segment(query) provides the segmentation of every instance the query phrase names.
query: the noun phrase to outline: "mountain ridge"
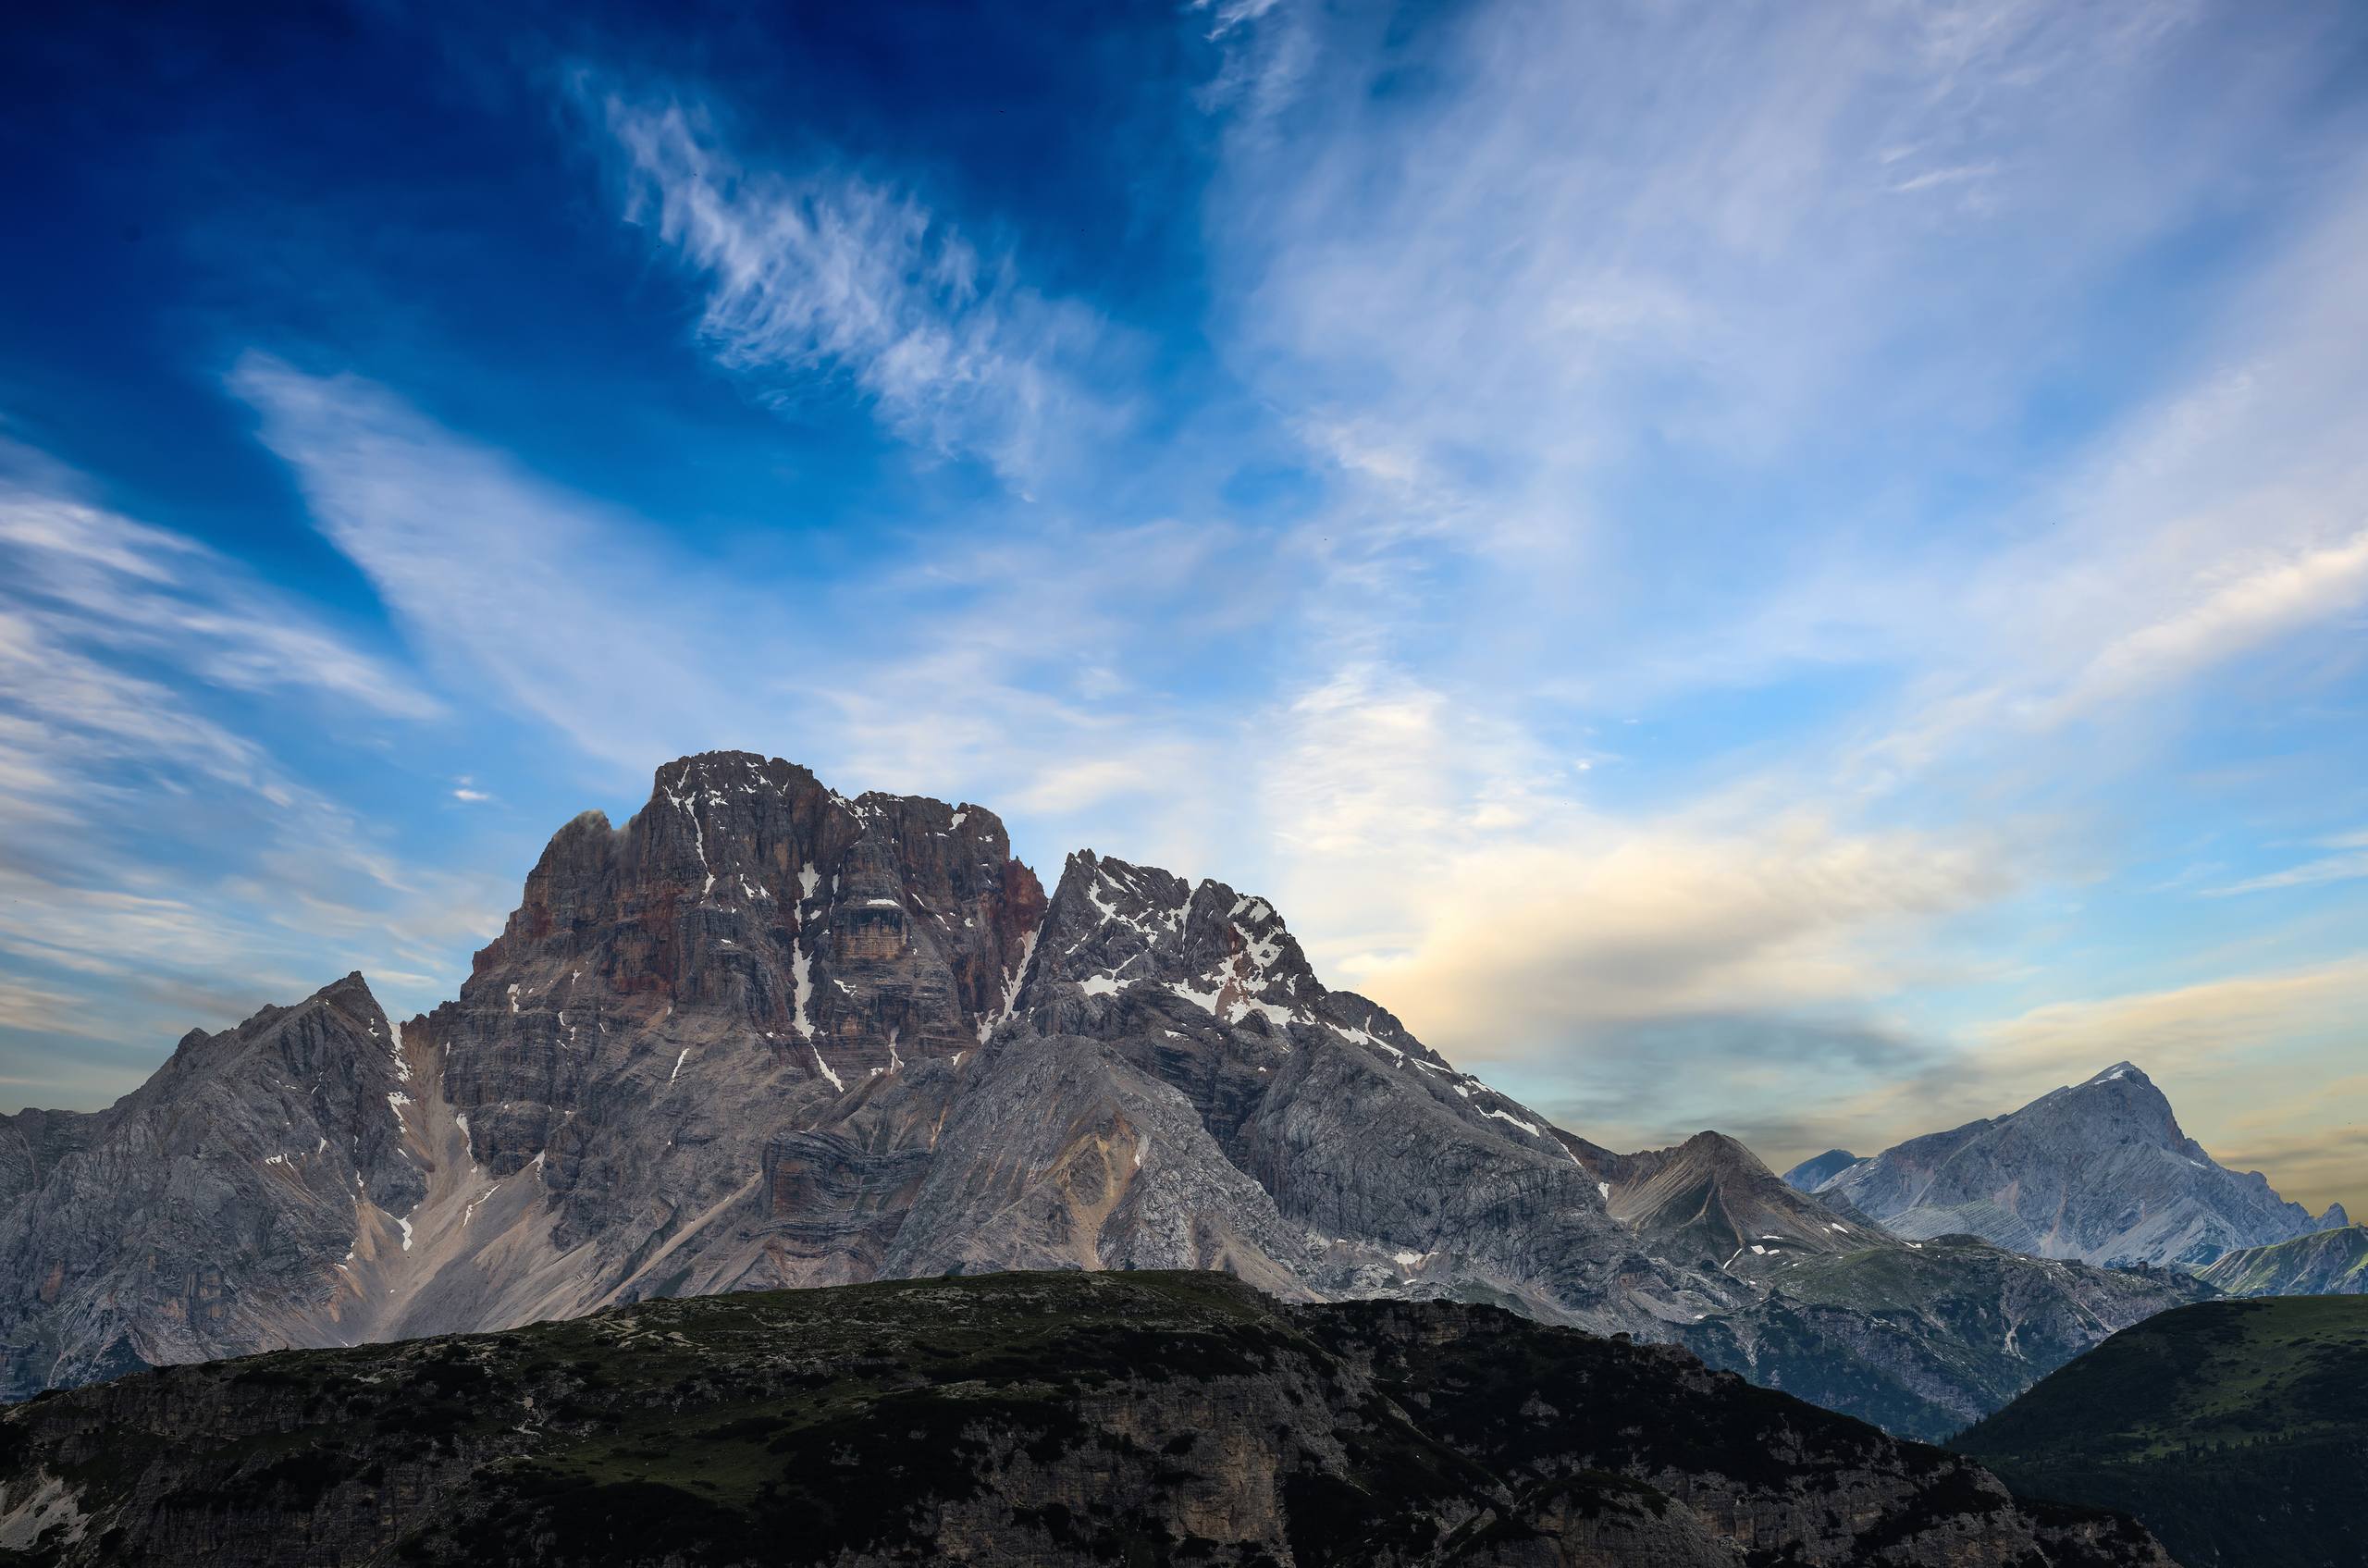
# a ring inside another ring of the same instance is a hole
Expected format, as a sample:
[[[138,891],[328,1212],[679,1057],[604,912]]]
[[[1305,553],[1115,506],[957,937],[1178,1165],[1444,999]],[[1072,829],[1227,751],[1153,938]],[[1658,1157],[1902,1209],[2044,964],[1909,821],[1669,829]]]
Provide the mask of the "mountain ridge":
[[[1694,1343],[1718,1364],[1851,1401],[1915,1434],[1950,1431],[2047,1367],[2012,1354],[2018,1333],[2064,1353],[2189,1293],[2187,1286],[1952,1252],[2012,1313],[1935,1311],[1906,1244],[1785,1188],[1745,1149],[1716,1135],[1629,1156],[1597,1148],[1443,1060],[1370,999],[1325,988],[1268,901],[1080,850],[1048,896],[986,809],[872,793],[849,799],[790,762],[714,752],[657,769],[649,801],[622,827],[586,812],[555,833],[457,997],[397,1028],[354,976],[293,1009],[267,1009],[242,1031],[322,1031],[353,1065],[315,1093],[324,1066],[223,1050],[211,1136],[170,1145],[114,1110],[76,1124],[71,1149],[47,1121],[25,1123],[23,1179],[0,1193],[0,1394],[12,1398],[146,1362],[500,1327],[660,1297],[999,1269],[1220,1268],[1286,1300],[1452,1297],[1509,1304],[1541,1321]],[[203,1250],[272,1260],[206,1275]],[[1879,1329],[1887,1314],[1942,1349]],[[1818,1274],[1817,1303],[1790,1293]]]

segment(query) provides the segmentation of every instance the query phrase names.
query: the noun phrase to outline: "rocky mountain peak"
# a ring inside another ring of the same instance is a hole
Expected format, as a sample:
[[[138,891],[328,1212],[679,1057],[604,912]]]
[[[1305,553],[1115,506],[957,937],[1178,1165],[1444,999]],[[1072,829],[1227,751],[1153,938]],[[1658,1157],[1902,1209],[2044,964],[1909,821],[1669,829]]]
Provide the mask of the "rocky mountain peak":
[[[1608,1210],[1660,1255],[1683,1257],[1718,1268],[1735,1278],[1768,1280],[1807,1257],[1848,1253],[1885,1240],[1878,1229],[1844,1217],[1776,1177],[1748,1147],[1728,1135],[1707,1130],[1673,1147],[1620,1155],[1585,1145],[1584,1157],[1602,1179]]]
[[[1542,1123],[1470,1076],[1457,1072],[1382,1006],[1358,994],[1325,987],[1271,901],[1207,878],[1192,884],[1169,872],[1083,850],[1068,857],[1012,1011],[1040,1033],[1108,1037],[1148,1028],[1177,1043],[1224,1041],[1228,1051],[1280,1058],[1312,1038],[1347,1044],[1392,1068],[1416,1072],[1480,1114],[1497,1116],[1558,1152],[1561,1146]]]
[[[2182,1130],[2167,1096],[2133,1063],[2122,1060],[2075,1085],[2057,1088],[2010,1114],[1918,1138],[1837,1171],[1817,1188],[1913,1240],[1962,1231],[2021,1252],[2116,1265],[2146,1263],[2201,1266],[2230,1250],[2285,1239],[2317,1227],[2306,1211],[2279,1198],[2261,1174],[2227,1171]]]
[[[719,1009],[825,1081],[975,1045],[1006,1001],[1045,901],[1034,874],[1012,857],[1005,829],[991,810],[877,792],[848,799],[796,764],[738,751],[684,757],[656,770],[650,799],[620,831],[593,812],[566,824],[545,849],[500,939],[479,954],[458,1006],[465,1010],[548,1013],[571,1044],[624,1023],[650,1027],[682,1008]]]
[[[1051,905],[1030,983],[1041,994],[1066,983],[1087,997],[1106,997],[1146,985],[1194,1006],[1220,1023],[1269,1032],[1316,1021],[1316,1006],[1326,994],[1300,946],[1270,903],[1206,878],[1194,886],[1158,868],[1136,865],[1085,850],[1070,855]]]

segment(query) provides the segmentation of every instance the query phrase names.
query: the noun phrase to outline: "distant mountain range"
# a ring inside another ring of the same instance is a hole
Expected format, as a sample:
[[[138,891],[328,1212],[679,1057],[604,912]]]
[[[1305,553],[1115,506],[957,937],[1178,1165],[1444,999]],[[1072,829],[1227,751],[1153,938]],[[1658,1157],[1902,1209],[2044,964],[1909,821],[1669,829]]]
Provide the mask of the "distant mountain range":
[[[1747,1563],[1915,1568],[2173,1568],[2142,1528],[2106,1512],[2018,1501],[1978,1465],[1708,1371],[1684,1352],[1546,1327],[1493,1308],[1437,1302],[1286,1305],[1218,1274],[1040,1272],[663,1302],[501,1334],[275,1355],[153,1372],[0,1412],[0,1560],[27,1568],[261,1568],[299,1562],[548,1567],[961,1563],[1004,1568],[1202,1562],[1349,1568],[1738,1568]]]
[[[1737,1142],[1708,1133],[1671,1150],[1619,1154],[1574,1136],[1445,1061],[1369,999],[1324,987],[1271,904],[1226,886],[1079,851],[1049,897],[989,810],[893,795],[845,797],[790,762],[723,751],[660,768],[648,803],[621,828],[590,812],[560,829],[456,999],[398,1026],[357,974],[217,1035],[190,1034],[152,1080],[105,1111],[0,1117],[0,1399],[172,1362],[509,1327],[657,1298],[1008,1269],[1223,1269],[1284,1300],[1448,1299],[1501,1303],[1537,1320],[1690,1345],[1709,1361],[1917,1436],[1954,1431],[2114,1329],[2207,1292],[2187,1275],[2040,1262],[1966,1237],[1902,1240],[1782,1183]]]
[[[2229,1252],[2200,1272],[2203,1280],[2227,1294],[2240,1297],[2336,1294],[2368,1294],[2368,1226],[2346,1225],[2269,1245]]]
[[[2177,1309],[2123,1331],[2068,1364],[1949,1445],[1999,1472],[2021,1495],[2125,1511],[2150,1526],[2186,1568],[2324,1568],[2368,1562],[2368,1297],[2332,1296],[2206,1303]]]
[[[2279,1197],[2262,1174],[2226,1170],[2180,1129],[2168,1100],[2138,1067],[2121,1061],[2077,1086],[2059,1088],[2013,1113],[1910,1140],[1865,1160],[1833,1150],[1793,1168],[1783,1179],[1790,1186],[1838,1203],[1906,1239],[1966,1232],[2024,1253],[2116,1266],[2141,1264],[2202,1268],[2226,1253],[2349,1225],[2340,1204],[2316,1216]]]

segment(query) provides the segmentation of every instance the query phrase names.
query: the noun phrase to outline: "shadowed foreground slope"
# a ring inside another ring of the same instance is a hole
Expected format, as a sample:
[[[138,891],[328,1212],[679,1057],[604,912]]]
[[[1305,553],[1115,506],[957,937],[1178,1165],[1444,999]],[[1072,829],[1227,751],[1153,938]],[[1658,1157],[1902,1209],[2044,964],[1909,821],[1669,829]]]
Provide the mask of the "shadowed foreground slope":
[[[999,1275],[668,1301],[503,1333],[168,1368],[40,1400],[0,1415],[0,1562],[671,1564],[1104,1562],[1579,1564],[2167,1564],[2141,1529],[2106,1513],[2019,1504],[1972,1463],[1704,1368],[1687,1352],[1540,1326],[1491,1307],[1430,1303],[1287,1306],[1217,1274]]]
[[[2368,1562],[2368,1296],[2327,1296],[2208,1303],[2174,1310],[2123,1331],[2045,1379],[1952,1445],[1994,1469],[2023,1493],[2128,1511],[2148,1524],[2189,1568],[2311,1568]]]

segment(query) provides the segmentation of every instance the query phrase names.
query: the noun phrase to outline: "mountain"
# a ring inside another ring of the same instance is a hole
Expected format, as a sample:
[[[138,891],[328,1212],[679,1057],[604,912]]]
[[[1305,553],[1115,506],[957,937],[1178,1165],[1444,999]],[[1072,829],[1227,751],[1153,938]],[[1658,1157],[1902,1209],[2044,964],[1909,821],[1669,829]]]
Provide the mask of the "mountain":
[[[2368,1294],[2368,1227],[2348,1224],[2278,1243],[2228,1253],[2201,1271],[2201,1278],[2226,1294],[2240,1297],[2347,1294]]]
[[[2112,1266],[2142,1263],[2199,1268],[2232,1250],[2278,1241],[2344,1222],[2339,1208],[2315,1218],[2300,1205],[2284,1202],[2259,1172],[2240,1174],[2225,1169],[2180,1129],[2167,1099],[2137,1067],[2122,1061],[2079,1085],[2058,1089],[2011,1114],[1908,1141],[1832,1174],[1815,1187],[1908,1240],[1967,1232],[2021,1253]]]
[[[1900,1435],[1938,1441],[1999,1406],[2113,1330],[2208,1295],[2211,1289],[2183,1271],[2153,1268],[2107,1269],[2030,1259],[1966,1234],[1794,1261],[1754,1306],[1698,1324],[1682,1339],[1709,1364],[1743,1372],[1752,1380],[1875,1422]]]
[[[1832,1149],[1796,1165],[1783,1173],[1782,1181],[1799,1191],[1813,1192],[1832,1178],[1856,1162],[1858,1157],[1845,1150]]]
[[[0,1398],[108,1377],[150,1364],[190,1360],[310,1340],[290,1330],[316,1313],[325,1295],[350,1296],[355,1259],[401,1240],[394,1216],[414,1212],[429,1186],[407,1138],[406,1117],[420,1115],[420,1089],[396,1031],[355,973],[291,1008],[267,1007],[235,1030],[210,1036],[192,1031],[150,1080],[105,1111],[88,1115],[31,1110],[0,1119]]]
[[[1620,1155],[1574,1137],[1443,1060],[1373,1001],[1324,987],[1272,905],[1220,884],[1079,851],[1048,897],[989,810],[898,796],[843,796],[789,762],[717,752],[660,768],[648,804],[620,828],[591,812],[557,833],[456,999],[396,1028],[356,977],[220,1036],[190,1038],[153,1082],[107,1111],[0,1120],[0,1399],[158,1363],[510,1327],[656,1298],[1013,1269],[1222,1269],[1289,1301],[1449,1298],[1500,1303],[1541,1321],[1697,1345],[1708,1359],[1922,1435],[1952,1431],[2110,1330],[2203,1292],[2201,1285],[1905,1243],[1786,1187],[1738,1143],[1708,1134],[1672,1150]],[[1935,1313],[1931,1275],[1958,1254],[1997,1311]],[[1851,1281],[1806,1302],[1794,1285],[1837,1269]]]
[[[2018,1502],[1977,1465],[1707,1370],[1687,1353],[1543,1327],[1491,1307],[1435,1303],[1288,1306],[1217,1274],[1036,1273],[662,1302],[512,1332],[176,1367],[46,1399],[0,1415],[0,1552],[12,1564],[175,1564],[253,1568],[317,1562],[558,1565],[960,1562],[992,1565],[1140,1563],[1457,1564],[1471,1568],[1649,1562],[1668,1568],[1730,1568],[1741,1562],[2170,1568],[2140,1528],[2109,1513]]]
[[[2146,1523],[2187,1568],[2313,1568],[2368,1561],[2368,1297],[2325,1296],[2209,1303],[2166,1313],[2120,1333],[2058,1371],[1950,1445],[1996,1471],[2021,1493],[2127,1511]]]
[[[1834,1211],[1784,1185],[1742,1143],[1716,1132],[1703,1132],[1674,1148],[1622,1155],[1574,1140],[1584,1164],[1606,1181],[1606,1207],[1651,1253],[1764,1282],[1807,1257],[1851,1253],[1891,1241],[1877,1228],[1840,1219]]]

